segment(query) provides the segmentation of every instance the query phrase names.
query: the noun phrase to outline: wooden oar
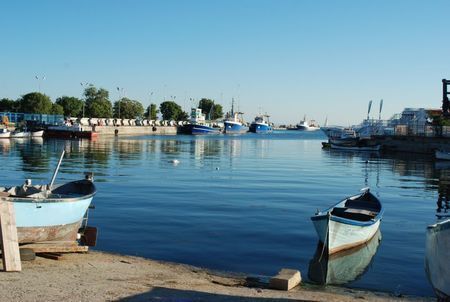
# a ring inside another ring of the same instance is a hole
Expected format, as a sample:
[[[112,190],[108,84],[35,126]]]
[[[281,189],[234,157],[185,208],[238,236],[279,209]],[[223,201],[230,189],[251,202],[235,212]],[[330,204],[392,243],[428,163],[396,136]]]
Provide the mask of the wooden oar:
[[[58,163],[56,168],[54,172],[50,183],[48,187],[48,190],[51,191],[52,189],[52,187],[56,178],[56,176],[60,167],[61,163],[65,153],[65,150],[63,149]]]

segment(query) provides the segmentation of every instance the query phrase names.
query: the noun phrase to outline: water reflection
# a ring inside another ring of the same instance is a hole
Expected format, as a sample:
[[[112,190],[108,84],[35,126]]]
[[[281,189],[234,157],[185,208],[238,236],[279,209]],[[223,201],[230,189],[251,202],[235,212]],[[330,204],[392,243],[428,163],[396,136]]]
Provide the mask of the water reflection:
[[[441,221],[433,225],[428,226],[426,232],[426,246],[425,269],[429,280],[440,302],[441,301],[450,301],[450,219]]]
[[[378,248],[381,238],[381,233],[379,230],[372,239],[364,245],[328,256],[328,252],[324,250],[323,245],[319,243],[314,256],[309,265],[308,276],[310,280],[318,284],[325,285],[325,284],[334,285],[342,285],[356,280],[364,274],[368,269]]]

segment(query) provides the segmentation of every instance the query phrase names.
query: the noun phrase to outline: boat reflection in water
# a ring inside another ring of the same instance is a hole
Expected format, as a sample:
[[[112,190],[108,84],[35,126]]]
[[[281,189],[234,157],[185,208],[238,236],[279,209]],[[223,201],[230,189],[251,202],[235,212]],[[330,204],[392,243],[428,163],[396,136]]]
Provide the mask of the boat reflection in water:
[[[354,281],[364,274],[372,261],[381,240],[381,233],[379,229],[372,239],[366,243],[357,247],[347,250],[329,255],[325,249],[323,252],[323,246],[320,242],[313,258],[309,264],[308,277],[312,282],[323,285],[327,284],[332,285],[342,285]]]
[[[425,268],[428,278],[437,296],[439,301],[450,301],[450,218],[446,218],[446,219],[439,221],[435,224],[428,226],[426,232],[426,245]]]

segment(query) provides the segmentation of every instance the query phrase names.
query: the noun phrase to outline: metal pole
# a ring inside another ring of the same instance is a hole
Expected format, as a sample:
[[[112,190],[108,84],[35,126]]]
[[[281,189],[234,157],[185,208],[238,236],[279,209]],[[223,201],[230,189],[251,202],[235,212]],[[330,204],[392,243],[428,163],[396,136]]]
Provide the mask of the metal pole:
[[[56,176],[60,167],[62,161],[65,153],[65,150],[63,149],[58,163],[56,168],[53,174],[51,181],[49,185],[49,189],[51,192],[52,188],[52,187],[56,178]]]

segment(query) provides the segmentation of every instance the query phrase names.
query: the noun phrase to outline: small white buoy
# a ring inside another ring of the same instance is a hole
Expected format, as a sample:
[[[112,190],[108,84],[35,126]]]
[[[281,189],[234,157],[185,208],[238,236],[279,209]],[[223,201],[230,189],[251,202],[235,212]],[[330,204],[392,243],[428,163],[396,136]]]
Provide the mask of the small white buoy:
[[[175,159],[168,162],[172,163],[173,165],[177,165],[181,162],[179,160]]]

